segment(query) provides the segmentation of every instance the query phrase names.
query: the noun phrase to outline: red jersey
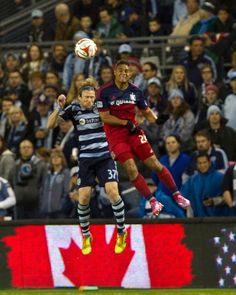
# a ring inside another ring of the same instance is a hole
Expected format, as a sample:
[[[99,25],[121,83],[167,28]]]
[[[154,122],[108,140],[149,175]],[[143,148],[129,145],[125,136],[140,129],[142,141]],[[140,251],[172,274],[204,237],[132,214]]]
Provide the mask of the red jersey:
[[[137,124],[135,120],[135,108],[136,106],[140,109],[144,110],[148,108],[148,105],[142,91],[134,85],[130,83],[128,87],[124,90],[119,89],[113,81],[101,87],[98,91],[97,98],[97,107],[100,112],[109,111],[111,115],[113,115],[120,119],[129,120]],[[128,136],[128,129],[123,126],[114,126],[104,123],[104,128],[109,142],[111,137],[116,138]]]

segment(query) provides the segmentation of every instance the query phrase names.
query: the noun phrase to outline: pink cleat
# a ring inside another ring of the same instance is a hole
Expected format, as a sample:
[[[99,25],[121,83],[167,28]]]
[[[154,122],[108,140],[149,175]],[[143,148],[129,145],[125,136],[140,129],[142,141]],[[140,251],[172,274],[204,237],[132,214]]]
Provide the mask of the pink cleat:
[[[164,205],[157,201],[155,197],[152,197],[149,202],[150,202],[151,210],[152,208],[152,213],[156,216],[158,216],[164,206]]]
[[[185,209],[190,206],[190,201],[182,196],[180,193],[176,193],[173,197],[177,204],[184,209]]]

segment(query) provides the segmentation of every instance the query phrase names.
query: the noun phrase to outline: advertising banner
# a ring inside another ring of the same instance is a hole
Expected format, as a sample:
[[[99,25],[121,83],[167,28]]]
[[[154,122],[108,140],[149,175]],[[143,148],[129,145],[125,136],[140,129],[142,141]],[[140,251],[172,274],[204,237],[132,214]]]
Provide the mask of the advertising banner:
[[[215,288],[219,287],[236,288],[236,228],[233,224],[225,225],[212,223],[208,224],[193,224],[133,224],[127,226],[128,232],[127,248],[123,253],[118,255],[114,253],[116,234],[115,225],[91,224],[91,231],[93,236],[92,253],[86,256],[81,254],[82,237],[79,225],[35,225],[7,226],[1,227],[0,236],[0,287],[29,288],[45,288],[91,286],[137,288],[179,288],[188,287]]]

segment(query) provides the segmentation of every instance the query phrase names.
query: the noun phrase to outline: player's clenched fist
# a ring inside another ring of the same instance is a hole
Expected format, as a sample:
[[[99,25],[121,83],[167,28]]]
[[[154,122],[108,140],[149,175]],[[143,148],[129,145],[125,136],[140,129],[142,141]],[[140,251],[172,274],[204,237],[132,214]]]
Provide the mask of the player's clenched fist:
[[[57,101],[58,105],[62,108],[64,108],[66,101],[66,96],[62,94],[58,96]]]

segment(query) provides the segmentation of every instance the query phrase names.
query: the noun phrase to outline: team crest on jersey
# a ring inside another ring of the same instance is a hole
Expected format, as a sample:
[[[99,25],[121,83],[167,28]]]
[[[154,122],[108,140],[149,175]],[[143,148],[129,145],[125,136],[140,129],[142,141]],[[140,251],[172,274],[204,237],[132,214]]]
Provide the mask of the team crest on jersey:
[[[136,99],[136,97],[134,93],[131,93],[130,95],[130,99],[131,101],[135,101]]]
[[[85,125],[86,122],[84,118],[81,118],[79,121],[80,126],[81,125]]]
[[[96,104],[97,108],[102,108],[103,106],[103,102],[101,101],[97,101]]]

